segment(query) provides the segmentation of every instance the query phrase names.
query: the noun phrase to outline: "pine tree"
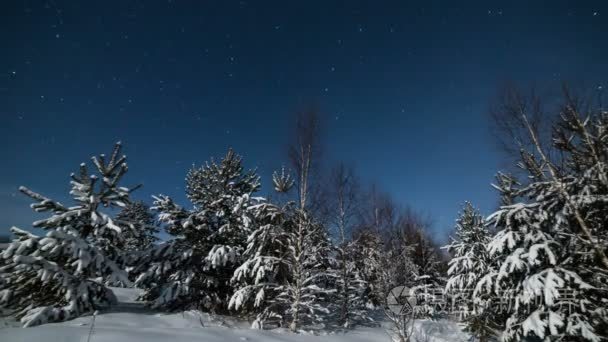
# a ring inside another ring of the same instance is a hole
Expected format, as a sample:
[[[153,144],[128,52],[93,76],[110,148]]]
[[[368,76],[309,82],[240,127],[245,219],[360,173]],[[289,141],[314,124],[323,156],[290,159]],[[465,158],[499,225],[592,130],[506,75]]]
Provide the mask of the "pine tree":
[[[333,270],[335,274],[335,284],[337,289],[336,298],[338,302],[338,323],[345,328],[351,327],[357,324],[368,322],[373,320],[369,314],[368,302],[369,304],[369,286],[358,266],[355,261],[357,245],[354,241],[342,243],[334,248],[336,253]]]
[[[255,171],[244,172],[241,158],[230,149],[220,163],[213,161],[199,168],[194,168],[189,171],[186,180],[186,193],[193,205],[193,209],[187,210],[178,206],[167,196],[157,196],[154,209],[159,212],[159,220],[165,224],[167,233],[173,236],[174,240],[158,246],[143,256],[139,270],[144,270],[135,283],[147,289],[143,298],[151,301],[152,306],[170,309],[184,309],[189,307],[220,312],[227,309],[228,299],[234,294],[230,282],[234,270],[242,263],[242,254],[246,247],[246,241],[251,229],[253,213],[250,208],[256,201],[251,196],[259,190],[259,179]]]
[[[330,297],[334,291],[329,286],[333,280],[333,275],[330,269],[330,260],[331,246],[326,232],[323,226],[316,223],[303,211],[294,207],[292,202],[281,208],[265,203],[257,207],[257,226],[248,239],[249,244],[245,254],[247,259],[234,273],[233,282],[238,288],[230,301],[230,308],[245,313],[258,313],[252,327],[261,328],[275,325],[286,326],[294,332],[304,327],[324,322],[329,313]]]
[[[252,315],[257,316],[252,327],[260,329],[270,325],[279,325],[283,324],[283,318],[273,300],[282,291],[282,287],[289,282],[291,274],[290,245],[290,234],[293,230],[293,221],[289,215],[291,203],[282,208],[269,203],[261,203],[254,207],[255,217],[255,226],[247,241],[248,245],[244,255],[245,260],[235,271],[231,281],[236,290],[229,303],[229,308],[245,315]]]
[[[608,115],[601,113],[582,120],[575,107],[567,106],[563,109],[562,122],[559,127],[555,127],[554,148],[561,152],[562,159],[559,164],[549,159],[546,152],[540,145],[534,131],[523,115],[523,121],[529,129],[536,151],[522,150],[520,166],[529,176],[529,184],[506,187],[501,183],[497,187],[502,193],[511,193],[511,203],[504,205],[488,218],[488,222],[499,230],[489,246],[490,257],[497,260],[498,268],[486,274],[476,286],[476,294],[490,293],[496,296],[508,296],[512,304],[503,334],[504,341],[515,341],[531,335],[545,340],[581,341],[599,341],[606,331],[608,302],[603,294],[608,290],[608,266],[606,262],[606,229],[608,184],[606,177]]]
[[[295,213],[295,221],[294,230],[290,232],[289,237],[291,273],[290,281],[282,286],[277,297],[273,299],[273,303],[286,308],[283,315],[289,322],[290,331],[296,331],[303,326],[324,321],[324,316],[329,314],[329,296],[335,291],[327,286],[333,281],[333,274],[329,272],[330,262],[331,245],[327,232],[323,226],[315,221],[306,211],[298,209]]]
[[[453,307],[459,310],[466,325],[466,330],[481,341],[487,341],[494,333],[494,321],[495,317],[490,309],[486,307],[485,302],[473,297],[473,292],[477,283],[482,276],[489,272],[492,262],[487,252],[486,248],[491,240],[491,236],[485,225],[484,218],[467,202],[457,222],[455,234],[457,238],[452,238],[452,242],[444,247],[453,256],[449,263],[448,278],[445,288],[445,292],[452,300]]]
[[[104,278],[129,284],[126,274],[121,268],[123,261],[122,251],[115,246],[120,245],[122,229],[102,208],[123,207],[129,203],[129,194],[137,188],[120,187],[119,183],[127,171],[126,156],[120,156],[121,144],[117,143],[108,163],[103,155],[91,158],[100,176],[90,174],[86,164],[81,164],[79,174],[71,174],[71,194],[76,204],[68,207],[23,187],[19,190],[35,201],[31,207],[38,212],[49,212],[51,216],[33,223],[34,227],[46,230],[45,237],[35,235],[16,228],[11,229],[17,237],[1,255],[4,260],[1,272],[3,279],[0,283],[0,304],[9,310],[27,326],[70,319],[115,302],[114,294],[99,281]]]
[[[292,178],[290,173],[284,167],[281,168],[281,172],[280,175],[277,171],[273,172],[272,179],[274,188],[276,192],[281,193],[288,193],[294,185],[294,181]]]
[[[405,261],[413,263],[413,274],[410,274],[411,281],[404,282],[411,284],[410,295],[417,297],[420,305],[416,306],[416,315],[422,317],[436,315],[435,308],[432,303],[435,299],[435,296],[441,295],[440,291],[443,287],[445,283],[445,278],[441,271],[441,261],[435,246],[421,229],[417,229],[407,235],[410,237],[403,242],[407,245],[403,248],[405,255]]]
[[[130,228],[123,233],[124,246],[122,249],[129,251],[142,251],[151,247],[158,239],[156,236],[159,230],[154,223],[154,215],[146,204],[141,201],[138,201],[127,204],[116,216],[116,220],[123,225],[128,225]]]
[[[357,233],[355,238],[352,243],[352,259],[366,286],[365,295],[367,301],[365,305],[370,308],[374,308],[379,307],[385,304],[386,292],[391,289],[383,289],[383,286],[381,277],[383,269],[386,265],[383,265],[383,259],[385,252],[383,243],[379,235],[372,231],[368,230],[364,230]]]

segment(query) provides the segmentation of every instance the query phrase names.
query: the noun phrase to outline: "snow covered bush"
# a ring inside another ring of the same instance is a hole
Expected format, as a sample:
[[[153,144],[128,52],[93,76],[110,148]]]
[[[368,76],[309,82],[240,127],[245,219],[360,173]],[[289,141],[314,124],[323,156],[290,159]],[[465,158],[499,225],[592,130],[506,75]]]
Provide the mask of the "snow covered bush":
[[[213,161],[199,168],[194,168],[189,171],[186,180],[187,195],[194,207],[189,211],[175,204],[168,196],[157,196],[153,209],[159,213],[159,220],[165,224],[165,229],[174,239],[157,246],[140,256],[139,275],[136,281],[137,285],[146,289],[143,298],[150,301],[152,306],[171,310],[193,308],[212,311],[225,311],[233,291],[230,281],[235,269],[242,263],[242,254],[247,245],[247,238],[251,230],[253,213],[250,207],[258,201],[250,196],[259,190],[259,178],[254,171],[244,172],[241,158],[230,149],[220,163]]]
[[[91,158],[99,175],[91,175],[85,163],[81,164],[79,173],[71,175],[71,194],[75,202],[74,206],[68,207],[23,187],[19,190],[35,201],[31,206],[36,212],[49,212],[51,216],[33,223],[34,227],[44,229],[47,233],[41,237],[16,228],[11,228],[16,238],[1,255],[3,262],[0,271],[2,279],[0,283],[0,305],[21,320],[25,327],[44,323],[70,319],[95,310],[103,305],[113,303],[116,297],[102,284],[104,278],[129,284],[125,271],[120,268],[123,263],[123,253],[116,245],[120,244],[122,229],[102,208],[123,207],[129,203],[129,195],[135,188],[120,187],[119,183],[127,171],[126,156],[120,156],[121,146],[119,142],[115,147],[110,159],[107,163],[104,155]]]

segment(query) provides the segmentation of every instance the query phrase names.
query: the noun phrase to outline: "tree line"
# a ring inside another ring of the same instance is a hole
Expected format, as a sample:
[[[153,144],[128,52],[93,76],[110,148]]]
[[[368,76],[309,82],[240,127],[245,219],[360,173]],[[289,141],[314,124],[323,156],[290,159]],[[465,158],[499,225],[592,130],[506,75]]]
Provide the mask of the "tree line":
[[[373,324],[388,292],[392,287],[405,284],[419,288],[443,283],[446,265],[439,248],[428,235],[429,223],[412,210],[403,210],[387,195],[376,190],[364,191],[352,167],[339,162],[329,173],[320,170],[321,151],[320,122],[314,110],[298,115],[293,143],[288,152],[290,168],[284,167],[272,174],[273,195],[260,197],[261,180],[256,171],[245,169],[242,157],[231,149],[219,161],[215,159],[186,171],[186,197],[190,203],[180,204],[163,194],[155,196],[152,206],[130,199],[136,188],[122,187],[121,182],[128,169],[126,156],[122,155],[122,145],[118,142],[109,158],[102,154],[91,159],[92,169],[83,162],[78,172],[71,175],[71,195],[76,205],[69,207],[23,187],[19,190],[34,200],[33,210],[50,213],[47,219],[34,222],[33,226],[44,230],[42,237],[16,228],[11,229],[16,238],[3,253],[0,282],[2,307],[26,326],[70,319],[115,303],[115,298],[109,286],[133,286],[144,289],[140,299],[153,308],[168,311],[193,309],[248,318],[256,328],[286,327],[293,331],[323,327],[347,328],[360,324]],[[171,237],[166,241],[158,241],[157,234],[161,229]]]

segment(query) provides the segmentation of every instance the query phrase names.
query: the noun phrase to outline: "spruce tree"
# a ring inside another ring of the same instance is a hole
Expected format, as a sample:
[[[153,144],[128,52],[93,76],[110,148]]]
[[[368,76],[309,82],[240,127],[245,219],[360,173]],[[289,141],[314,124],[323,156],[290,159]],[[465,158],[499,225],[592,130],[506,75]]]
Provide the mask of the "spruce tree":
[[[289,282],[291,276],[290,243],[290,234],[293,230],[293,221],[290,215],[292,203],[288,203],[284,208],[268,203],[262,203],[254,207],[255,217],[255,226],[247,241],[248,245],[244,255],[245,260],[235,271],[231,281],[236,290],[229,303],[229,308],[238,312],[243,315],[256,317],[252,327],[260,329],[271,326],[279,326],[284,324],[280,305],[273,301],[282,290],[282,287]]]
[[[117,143],[108,162],[103,154],[92,158],[97,174],[91,174],[85,163],[81,164],[79,173],[71,175],[71,195],[76,204],[69,207],[23,187],[19,190],[35,201],[31,207],[37,212],[49,212],[51,217],[34,222],[33,226],[47,231],[43,237],[15,228],[11,229],[16,238],[1,255],[4,260],[0,272],[2,279],[0,283],[0,303],[27,326],[70,319],[115,302],[114,294],[101,282],[104,278],[129,284],[126,273],[120,266],[124,263],[123,254],[119,247],[123,231],[129,228],[119,226],[103,208],[124,207],[129,203],[129,194],[138,187],[130,188],[122,187],[119,183],[127,171],[126,156],[120,156],[121,144]]]
[[[143,201],[137,201],[127,204],[116,216],[116,220],[124,225],[128,225],[130,228],[123,233],[124,244],[123,249],[127,251],[143,251],[153,246],[153,245],[158,239],[156,236],[159,230],[154,221],[154,214],[151,212],[149,207]]]
[[[403,242],[405,245],[402,249],[405,256],[403,256],[405,262],[411,262],[414,274],[410,273],[411,280],[404,283],[411,284],[410,295],[416,297],[420,305],[416,306],[415,314],[420,317],[429,317],[437,314],[434,303],[436,296],[441,296],[441,290],[445,283],[445,277],[441,270],[441,262],[439,254],[435,246],[421,229],[417,229],[408,234],[408,238]]]
[[[357,264],[355,259],[358,246],[353,240],[349,242],[345,242],[335,247],[335,256],[333,270],[337,292],[335,297],[338,303],[338,323],[345,328],[351,327],[357,324],[368,322],[373,320],[369,314],[369,294],[370,287],[363,276],[362,271]]]
[[[384,305],[387,291],[384,291],[381,276],[384,268],[383,261],[385,253],[384,245],[379,235],[371,230],[364,230],[357,233],[352,243],[352,259],[361,277],[365,283],[366,288],[365,291],[366,307],[371,308],[375,308]]]
[[[164,223],[167,233],[175,238],[171,241],[156,247],[141,257],[141,265],[138,269],[143,271],[135,282],[146,289],[143,298],[149,300],[154,307],[160,307],[172,310],[192,307],[200,309],[221,312],[227,309],[228,299],[234,294],[230,282],[234,270],[242,263],[242,254],[247,246],[246,242],[251,229],[253,214],[250,207],[256,202],[251,196],[259,190],[259,178],[254,171],[244,171],[241,158],[230,149],[221,162],[217,163],[213,160],[199,168],[194,168],[189,171],[186,180],[186,193],[193,205],[193,209],[187,210],[175,204],[168,196],[157,196],[154,209],[159,212],[159,220]]]
[[[313,325],[325,323],[330,312],[331,296],[335,291],[330,287],[334,279],[330,268],[331,248],[330,242],[324,227],[316,222],[302,210],[294,207],[292,202],[281,208],[265,202],[256,207],[256,228],[249,237],[247,249],[245,253],[246,261],[235,271],[232,282],[238,288],[230,301],[230,308],[243,313],[252,313],[257,315],[252,327],[261,328],[276,326],[285,326],[294,332]]]
[[[471,204],[467,201],[457,222],[455,233],[456,237],[452,238],[452,242],[444,247],[452,256],[447,273],[448,277],[445,287],[445,292],[452,301],[451,305],[461,313],[461,317],[466,325],[466,330],[481,341],[487,341],[493,334],[495,315],[492,315],[491,308],[486,308],[486,303],[473,296],[473,292],[481,276],[489,272],[492,262],[486,249],[487,245],[491,240],[491,236],[486,226],[483,218]]]
[[[502,194],[510,193],[511,201],[489,217],[487,221],[499,230],[489,245],[490,257],[497,261],[498,267],[485,275],[476,286],[476,294],[490,294],[504,297],[506,293],[512,303],[502,336],[505,341],[516,341],[530,336],[548,340],[579,341],[600,341],[606,332],[608,302],[604,294],[608,289],[608,266],[606,262],[606,229],[608,184],[606,177],[608,115],[601,113],[582,118],[576,108],[569,105],[563,109],[561,124],[555,128],[553,146],[562,156],[559,164],[549,159],[548,154],[539,143],[535,132],[523,115],[523,121],[529,131],[536,150],[528,151],[522,149],[520,166],[528,176],[529,182],[516,187],[512,181],[497,186]]]

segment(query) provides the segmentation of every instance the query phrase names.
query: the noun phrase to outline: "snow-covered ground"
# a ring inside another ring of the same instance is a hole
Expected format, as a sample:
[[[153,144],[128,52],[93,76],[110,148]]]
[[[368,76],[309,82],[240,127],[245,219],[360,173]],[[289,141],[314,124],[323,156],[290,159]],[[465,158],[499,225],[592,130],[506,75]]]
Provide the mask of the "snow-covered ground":
[[[92,334],[88,340],[94,316],[82,317],[71,321],[44,325],[31,328],[9,327],[10,323],[0,323],[0,341],[15,342],[144,342],[200,342],[229,342],[233,341],[270,342],[306,342],[317,341],[344,342],[370,342],[383,341],[390,342],[391,339],[384,328],[357,328],[344,333],[328,333],[322,336],[304,333],[294,334],[284,330],[265,331],[250,329],[247,322],[240,322],[230,318],[219,317],[193,311],[169,314],[154,312],[145,309],[141,304],[134,301],[139,290],[129,289],[114,289],[120,304],[110,311],[100,313],[96,316]],[[462,332],[456,323],[448,321],[418,321],[415,326],[420,342],[466,341],[468,336]]]

